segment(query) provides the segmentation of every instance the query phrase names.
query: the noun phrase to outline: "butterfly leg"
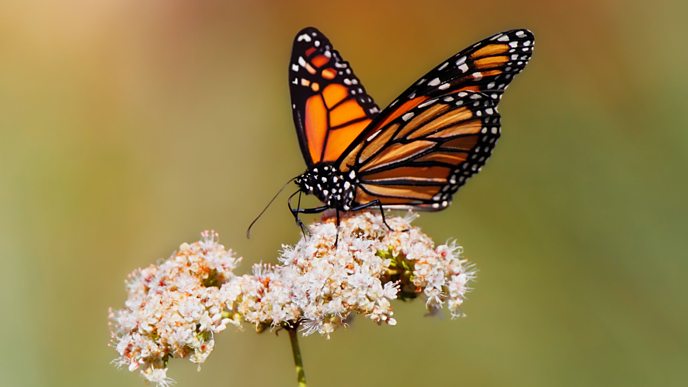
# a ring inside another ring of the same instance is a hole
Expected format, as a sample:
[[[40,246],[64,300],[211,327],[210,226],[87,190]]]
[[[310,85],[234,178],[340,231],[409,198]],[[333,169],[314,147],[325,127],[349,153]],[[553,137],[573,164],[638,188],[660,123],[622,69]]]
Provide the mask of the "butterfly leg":
[[[377,199],[370,202],[361,205],[357,207],[352,208],[351,211],[356,211],[366,209],[372,207],[378,207],[382,218],[383,223],[390,231],[394,231],[391,227],[387,222],[385,216],[384,209],[381,202]]]
[[[299,214],[301,210],[300,206],[301,202],[302,191],[299,190],[290,195],[287,202],[289,209],[293,216],[297,224],[300,228],[304,237],[307,235],[306,230],[304,223],[300,220]],[[298,194],[298,198],[296,210],[292,207],[291,202],[292,198]]]
[[[302,191],[297,191],[291,195],[288,199],[288,206],[296,222],[300,227],[305,237],[306,233],[304,223],[300,220],[299,214],[313,214],[322,213],[330,208],[327,206],[323,206],[312,208],[300,208],[301,197]],[[299,194],[298,200],[296,209],[291,206],[291,199],[298,194]]]
[[[291,198],[297,194],[301,194],[301,191],[297,191],[289,197],[288,204],[289,208],[297,223],[303,224],[299,218],[298,214],[316,214],[321,213],[331,208],[327,206],[323,206],[311,208],[300,208],[300,201],[301,195],[299,195],[299,199],[298,204],[296,209],[291,206]]]
[[[331,208],[327,206],[319,206],[321,207],[307,208],[300,208],[293,210],[294,213],[309,214],[316,214],[321,213]]]
[[[336,231],[335,248],[336,248],[338,244],[339,231],[340,219],[340,214],[339,209],[336,209]]]

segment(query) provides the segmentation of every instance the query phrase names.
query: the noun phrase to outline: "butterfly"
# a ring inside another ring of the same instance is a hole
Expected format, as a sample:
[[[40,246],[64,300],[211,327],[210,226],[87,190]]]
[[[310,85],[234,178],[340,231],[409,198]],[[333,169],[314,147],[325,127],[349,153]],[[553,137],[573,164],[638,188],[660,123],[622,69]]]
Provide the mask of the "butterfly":
[[[290,91],[294,124],[307,170],[293,180],[299,188],[288,198],[289,207],[297,223],[304,229],[298,214],[322,212],[334,208],[339,223],[339,213],[378,207],[384,220],[384,209],[442,210],[448,206],[457,190],[484,165],[500,135],[500,116],[496,108],[503,93],[515,75],[522,71],[531,57],[534,45],[534,35],[526,29],[517,29],[499,33],[478,42],[447,59],[415,82],[382,111],[368,94],[350,66],[333,47],[327,37],[315,28],[309,27],[298,32],[294,40],[289,70]],[[318,208],[301,208],[301,194],[313,194],[324,204]],[[295,195],[299,195],[297,206],[291,205]]]

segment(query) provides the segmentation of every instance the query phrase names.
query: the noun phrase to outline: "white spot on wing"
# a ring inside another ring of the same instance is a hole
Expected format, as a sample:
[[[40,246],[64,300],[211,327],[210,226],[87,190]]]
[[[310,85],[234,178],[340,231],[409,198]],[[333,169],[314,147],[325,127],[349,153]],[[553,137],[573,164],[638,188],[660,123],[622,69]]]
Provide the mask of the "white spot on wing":
[[[438,100],[435,98],[431,99],[430,99],[418,105],[419,108],[423,108],[429,105],[433,104]]]
[[[297,39],[297,41],[303,41],[310,42],[312,39],[309,35],[305,34],[301,34]]]
[[[381,131],[379,130],[377,131],[372,134],[365,140],[370,141],[371,141],[376,137],[378,136]]]

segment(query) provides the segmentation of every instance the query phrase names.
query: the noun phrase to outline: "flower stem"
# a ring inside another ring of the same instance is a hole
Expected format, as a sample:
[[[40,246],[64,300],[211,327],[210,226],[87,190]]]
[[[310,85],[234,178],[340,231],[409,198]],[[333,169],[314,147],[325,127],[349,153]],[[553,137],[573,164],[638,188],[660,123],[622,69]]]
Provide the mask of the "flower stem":
[[[286,329],[289,334],[296,373],[297,375],[298,387],[307,387],[306,381],[302,358],[298,341],[298,336],[297,327],[295,327]]]

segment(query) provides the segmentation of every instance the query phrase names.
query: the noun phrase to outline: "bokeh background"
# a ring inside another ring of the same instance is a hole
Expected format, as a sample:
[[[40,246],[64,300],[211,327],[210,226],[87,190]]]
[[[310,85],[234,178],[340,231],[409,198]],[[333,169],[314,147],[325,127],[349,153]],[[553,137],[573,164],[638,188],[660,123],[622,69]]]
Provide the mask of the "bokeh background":
[[[526,26],[538,36],[534,59],[501,101],[504,135],[487,167],[460,192],[449,210],[423,215],[418,222],[439,242],[455,236],[481,270],[462,320],[424,317],[423,302],[397,303],[398,327],[378,327],[362,319],[328,339],[309,336],[302,343],[311,386],[684,386],[688,383],[687,184],[688,143],[686,91],[688,85],[687,6],[681,1],[449,1],[369,2],[118,0],[45,2],[8,0],[0,3],[0,353],[0,386],[142,386],[141,377],[110,365],[116,353],[108,347],[107,308],[123,305],[125,274],[170,254],[181,242],[195,240],[204,228],[218,229],[223,242],[245,256],[244,271],[252,262],[273,261],[280,244],[294,242],[300,235],[281,199],[258,224],[250,241],[243,230],[281,184],[304,169],[290,115],[286,70],[293,36],[303,26],[315,25],[328,35],[383,107],[427,70],[461,48],[497,31]],[[170,374],[182,386],[282,386],[295,384],[287,337],[255,335],[250,328],[242,333],[228,328],[200,373],[188,361],[172,361]]]

